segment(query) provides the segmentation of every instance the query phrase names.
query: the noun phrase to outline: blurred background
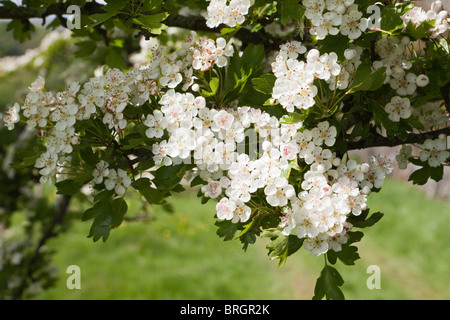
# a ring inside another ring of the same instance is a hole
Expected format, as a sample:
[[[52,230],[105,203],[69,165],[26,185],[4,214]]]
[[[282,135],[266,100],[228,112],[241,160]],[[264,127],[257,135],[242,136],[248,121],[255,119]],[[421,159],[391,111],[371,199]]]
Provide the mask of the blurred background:
[[[88,236],[91,222],[83,222],[80,218],[85,203],[80,198],[71,203],[67,223],[58,236],[47,241],[42,249],[52,254],[50,259],[42,262],[48,264],[47,272],[52,279],[47,285],[37,285],[31,289],[29,299],[311,299],[314,293],[314,286],[323,266],[323,257],[311,257],[307,251],[302,250],[289,257],[285,265],[278,267],[278,261],[272,261],[267,257],[266,239],[259,239],[244,252],[239,241],[224,241],[216,235],[215,218],[215,204],[211,201],[202,206],[195,190],[190,190],[169,200],[169,206],[146,206],[137,195],[129,204],[128,219],[117,229],[113,230],[107,242],[94,242]],[[358,245],[361,258],[353,267],[338,263],[336,267],[344,278],[343,291],[347,299],[450,299],[450,201],[450,172],[445,181],[438,183],[431,181],[421,188],[406,181],[413,167],[403,171],[396,170],[380,191],[369,196],[371,212],[380,211],[386,215],[373,227],[364,230],[365,235]],[[46,89],[55,92],[64,88],[66,83],[87,80],[99,65],[77,53],[80,49],[66,32],[50,32],[37,26],[37,31],[30,40],[20,43],[14,40],[10,32],[6,32],[6,23],[0,23],[0,111],[4,112],[9,106],[22,101],[29,85],[40,75],[46,79]],[[27,214],[25,210],[17,213],[7,226],[0,223],[0,254],[10,250],[8,241],[18,234],[24,236]],[[68,290],[66,281],[70,275],[66,271],[70,265],[78,265],[81,271],[81,289]],[[370,275],[366,269],[376,264],[381,270],[381,289],[368,289],[366,282]],[[0,133],[2,169],[8,177],[8,167],[4,162],[8,141],[18,138],[3,128]],[[382,154],[394,159],[397,151],[373,149],[355,155],[364,160],[375,154]],[[55,199],[54,191],[50,186],[40,190],[30,190],[32,198],[37,193],[51,204]],[[17,275],[10,276],[0,260],[0,271],[7,286],[14,287]],[[7,185],[0,185],[0,193],[6,194]],[[22,257],[17,257],[17,267]]]

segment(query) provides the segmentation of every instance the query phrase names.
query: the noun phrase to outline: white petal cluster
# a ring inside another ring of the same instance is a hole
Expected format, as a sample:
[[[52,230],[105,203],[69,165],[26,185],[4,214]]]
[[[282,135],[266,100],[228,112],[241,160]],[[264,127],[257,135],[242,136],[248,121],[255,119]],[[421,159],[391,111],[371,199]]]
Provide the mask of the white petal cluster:
[[[448,30],[450,29],[450,16],[446,10],[443,10],[443,5],[441,0],[437,0],[432,3],[430,10],[426,11],[420,6],[416,6],[407,12],[401,17],[406,26],[410,21],[416,28],[426,21],[433,22],[433,26],[430,30],[432,33],[432,37],[437,37],[444,34]]]
[[[382,36],[376,43],[375,50],[381,59],[374,62],[373,65],[373,69],[377,70],[382,67],[386,68],[386,76],[385,83],[388,83],[398,96],[404,96],[413,95],[416,91],[418,87],[423,87],[429,85],[429,80],[427,76],[423,74],[417,75],[410,71],[412,64],[405,53],[408,52],[408,46],[412,43],[409,37],[405,36],[400,39],[398,36]]]
[[[450,120],[450,116],[444,105],[443,101],[437,100],[439,101],[430,101],[423,105],[418,108],[414,108],[412,111],[413,115],[419,120],[426,130],[434,128],[439,128],[447,124]]]
[[[194,50],[193,55],[193,59],[192,66],[195,70],[206,71],[210,69],[213,64],[215,64],[219,67],[223,67],[227,65],[227,58],[233,55],[234,50],[232,46],[227,43],[225,39],[220,37],[215,41],[211,39],[203,38],[199,39],[198,43],[198,47]]]
[[[427,139],[423,144],[423,149],[420,153],[420,160],[428,162],[430,167],[437,167],[439,166],[450,157],[450,153],[447,149],[447,135],[442,135],[437,139]]]
[[[363,14],[358,9],[358,5],[354,3],[354,0],[305,0],[302,2],[306,9],[305,14],[306,18],[310,20],[311,24],[310,33],[315,36],[319,40],[325,39],[328,34],[333,35],[341,34],[348,37],[350,39],[356,39],[360,37],[362,33],[367,29],[367,19],[363,18]]]
[[[285,234],[295,234],[300,238],[305,238],[304,247],[314,255],[323,254],[329,250],[340,251],[341,245],[347,242],[346,232],[353,227],[346,221],[349,215],[360,215],[362,211],[367,210],[367,196],[373,188],[380,188],[386,175],[392,171],[392,167],[386,159],[378,157],[372,159],[370,163],[359,164],[353,160],[344,161],[333,156],[326,171],[319,171],[312,169],[306,173],[301,186],[303,190],[299,193],[297,198],[291,201],[291,208],[284,210],[285,214],[281,221],[280,226]]]
[[[19,122],[20,118],[19,111],[20,113],[20,105],[16,102],[13,106],[9,107],[7,112],[6,113],[3,117],[4,126],[8,128],[8,130],[13,130],[15,126],[15,124]]]
[[[217,27],[222,24],[224,24],[231,27],[235,27],[237,24],[241,24],[245,21],[245,17],[248,13],[249,8],[250,8],[254,1],[250,0],[206,0],[210,2],[207,8],[206,23],[209,28],[213,28]]]
[[[388,114],[389,119],[390,119],[394,122],[399,122],[401,118],[402,119],[408,119],[411,115],[411,113],[410,102],[408,98],[403,98],[399,96],[394,96],[389,103],[385,105],[385,110]]]
[[[321,79],[331,83],[342,71],[335,52],[327,53],[321,55],[317,49],[312,49],[307,52],[305,47],[299,41],[293,41],[282,45],[278,54],[275,60],[272,64],[272,71],[276,78],[275,84],[273,88],[272,97],[278,101],[288,112],[292,112],[296,109],[308,109],[316,103],[314,99],[318,92],[318,88],[314,84],[314,79]],[[297,59],[300,54],[305,54],[305,61],[301,61]]]

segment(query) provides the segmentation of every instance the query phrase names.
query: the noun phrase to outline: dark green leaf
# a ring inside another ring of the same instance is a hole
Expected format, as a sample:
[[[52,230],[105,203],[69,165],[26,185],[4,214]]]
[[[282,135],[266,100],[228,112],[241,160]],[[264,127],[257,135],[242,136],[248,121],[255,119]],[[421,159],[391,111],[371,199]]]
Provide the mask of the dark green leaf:
[[[306,8],[301,5],[299,0],[284,0],[278,2],[278,12],[280,15],[281,19],[281,23],[285,26],[286,26],[290,19],[295,20],[299,20],[303,18]]]
[[[238,225],[234,223],[233,223],[229,220],[225,220],[221,221],[217,221],[215,224],[218,228],[219,229],[215,232],[219,237],[224,238],[223,240],[225,241],[234,239],[235,233],[236,233],[238,229]]]
[[[381,29],[388,32],[393,32],[399,29],[403,28],[403,21],[400,16],[401,16],[400,11],[403,9],[394,5],[387,5],[389,6],[384,6],[381,11],[381,15],[380,19],[381,25]]]
[[[356,72],[350,89],[345,94],[351,94],[358,91],[373,91],[379,89],[384,83],[386,77],[385,73],[386,67],[381,68],[372,73],[371,68],[371,63],[368,59],[359,66]]]
[[[161,30],[166,27],[161,21],[165,20],[168,16],[169,14],[166,12],[162,12],[154,15],[144,15],[137,18],[133,19],[134,22],[140,25],[147,30],[154,34],[161,34]]]
[[[328,300],[344,300],[345,298],[343,293],[339,287],[343,285],[344,281],[342,277],[336,269],[326,264],[321,272],[320,277],[317,279],[314,294],[313,300],[320,300],[325,297]]]
[[[276,79],[276,77],[272,74],[264,74],[260,76],[261,77],[251,79],[251,81],[255,90],[266,95],[267,95],[271,96]]]
[[[360,228],[364,228],[372,226],[376,223],[383,217],[383,213],[379,212],[376,212],[372,214],[369,218],[367,218],[369,211],[370,210],[366,210],[361,213],[361,215],[357,216],[352,216],[348,218],[348,222],[352,224],[355,227]]]
[[[123,198],[117,198],[112,201],[112,207],[113,219],[111,225],[112,228],[119,227],[122,222],[125,215],[128,209],[128,206],[126,202]]]
[[[182,178],[185,172],[185,165],[173,165],[171,166],[162,166],[157,170],[153,172],[154,177],[153,181],[156,186],[161,190],[169,190],[174,188],[178,185]]]
[[[283,235],[281,231],[277,230],[275,231],[266,231],[261,235],[264,237],[270,238],[271,242],[268,243],[266,247],[269,252],[268,254],[270,258],[275,259],[279,259],[279,263],[278,266],[285,264],[287,260],[287,257],[299,250],[303,244],[304,239],[301,239],[294,235],[288,235],[290,236]]]
[[[66,195],[73,195],[80,191],[81,186],[73,180],[69,179],[58,182],[55,185],[57,189],[57,194]]]
[[[141,178],[132,183],[132,186],[141,193],[148,203],[159,204],[162,202],[163,196],[159,190],[152,187],[151,183],[149,178]]]
[[[127,150],[135,148],[141,144],[142,144],[143,140],[143,137],[138,133],[131,133],[120,140],[120,144],[122,145],[122,149],[125,150]]]
[[[408,180],[413,182],[413,184],[423,185],[427,183],[430,178],[436,181],[437,182],[441,180],[442,180],[444,172],[443,165],[436,167],[425,166],[413,172],[410,176]]]

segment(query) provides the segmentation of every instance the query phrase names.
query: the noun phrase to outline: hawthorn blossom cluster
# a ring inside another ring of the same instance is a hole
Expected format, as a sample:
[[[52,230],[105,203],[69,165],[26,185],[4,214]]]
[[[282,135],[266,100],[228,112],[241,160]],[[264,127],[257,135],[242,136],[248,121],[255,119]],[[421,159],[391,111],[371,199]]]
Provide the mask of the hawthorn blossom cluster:
[[[441,0],[437,0],[432,3],[430,10],[426,11],[421,7],[416,6],[401,16],[402,20],[403,20],[405,25],[408,25],[408,23],[412,23],[416,27],[420,26],[423,22],[433,22],[433,26],[430,30],[434,38],[444,34],[444,33],[450,29],[450,16],[447,11],[443,9],[443,4]]]
[[[417,146],[419,150],[418,155],[413,155],[413,150],[412,146],[408,145],[403,145],[400,150],[396,157],[397,162],[399,169],[406,169],[408,164],[411,157],[416,157],[422,161],[427,163],[431,167],[439,167],[446,161],[450,158],[450,153],[447,146],[447,135],[442,134],[436,139],[428,139],[422,144]]]
[[[311,23],[310,33],[315,36],[319,40],[325,39],[328,34],[333,35],[341,34],[353,40],[359,38],[363,32],[367,29],[368,25],[367,19],[363,17],[363,13],[358,10],[358,5],[354,3],[354,0],[305,0],[302,2],[306,9],[305,14],[306,17]]]
[[[247,106],[214,106],[198,93],[199,85],[194,83],[197,75],[214,67],[222,68],[228,64],[228,58],[234,54],[233,47],[223,38],[212,40],[191,32],[186,40],[176,52],[167,52],[167,48],[159,44],[149,51],[149,63],[125,73],[117,69],[108,70],[104,75],[89,79],[83,86],[74,82],[65,90],[54,95],[44,90],[45,81],[40,77],[31,86],[23,106],[13,105],[4,119],[9,129],[13,128],[21,109],[28,126],[38,130],[38,135],[43,138],[46,149],[34,163],[41,176],[41,183],[53,182],[56,177],[65,173],[65,167],[75,146],[80,144],[83,137],[83,128],[76,127],[79,122],[94,119],[103,123],[111,134],[104,141],[120,143],[119,136],[127,128],[137,123],[144,126],[146,136],[152,143],[150,147],[156,167],[183,163],[194,164],[193,172],[203,181],[201,191],[205,197],[216,200],[216,215],[219,220],[229,220],[233,223],[245,223],[258,213],[280,213],[279,227],[286,236],[292,234],[304,240],[304,247],[314,255],[324,254],[329,250],[340,251],[349,238],[347,233],[353,226],[347,221],[350,216],[357,216],[367,209],[367,197],[373,191],[382,187],[385,177],[393,171],[392,164],[384,157],[372,157],[367,164],[336,155],[332,150],[339,132],[328,120],[320,120],[315,126],[307,128],[301,122],[291,123],[288,117],[278,118],[260,109]],[[316,98],[319,91],[316,80],[322,80],[332,90],[347,90],[361,61],[363,49],[353,44],[344,52],[345,59],[339,63],[336,52],[321,53],[316,49],[308,50],[300,41],[291,41],[282,45],[271,67],[276,78],[271,97],[288,112],[308,109],[320,102]],[[373,70],[386,67],[386,81],[396,93],[384,107],[391,121],[398,122],[412,115],[409,97],[420,87],[427,86],[429,78],[409,72],[412,67],[405,54],[411,42],[407,37],[382,36],[374,48],[381,59],[373,63]],[[353,40],[359,38],[368,23],[353,0],[304,0],[305,14],[312,24],[311,33],[319,39],[340,33]],[[243,23],[252,0],[210,0],[207,15],[207,26],[215,27],[223,23],[232,26]],[[111,190],[118,196],[124,196],[133,180],[129,172],[101,159],[92,170],[92,184]],[[449,159],[445,135],[424,142],[419,158],[434,167]],[[437,126],[443,124],[438,108],[422,108],[418,117],[424,125]],[[149,101],[152,111],[137,119],[129,119],[124,115],[126,108],[139,108]],[[398,164],[405,167],[412,150],[405,146],[397,157]]]
[[[360,215],[367,207],[367,197],[372,190],[381,188],[385,178],[394,168],[387,159],[380,157],[373,157],[370,163],[359,164],[353,160],[344,161],[329,149],[335,144],[336,128],[325,121],[310,130],[303,128],[301,123],[287,125],[280,122],[278,133],[267,136],[262,141],[263,152],[260,158],[251,160],[247,154],[239,154],[235,162],[230,165],[226,175],[222,174],[213,178],[201,189],[204,195],[218,200],[216,207],[218,219],[230,220],[234,223],[248,221],[253,213],[259,210],[252,205],[252,195],[259,190],[263,190],[267,203],[274,208],[281,208],[282,214],[279,226],[286,235],[293,234],[306,239],[303,246],[314,255],[322,254],[330,250],[340,251],[347,238],[346,232],[353,227],[346,221],[349,215]],[[309,168],[300,183],[298,194],[287,173],[293,162],[297,163],[298,159],[303,167]]]
[[[420,160],[428,162],[430,167],[436,167],[441,166],[443,162],[450,158],[450,153],[447,149],[447,136],[443,134],[438,137],[438,139],[431,140],[433,139],[427,139],[423,144],[423,149],[420,153]]]
[[[338,76],[341,70],[336,53],[333,52],[320,55],[318,49],[312,49],[308,52],[301,42],[297,41],[291,41],[280,46],[280,50],[275,60],[272,64],[272,69],[273,73],[277,79],[276,80],[273,88],[272,97],[277,100],[289,112],[294,112],[295,108],[300,109],[308,109],[315,104],[315,97],[318,93],[318,89],[314,82],[315,79],[321,79],[328,82],[332,77]],[[307,61],[300,61],[297,59],[300,54],[305,54]]]
[[[305,238],[303,245],[313,255],[319,255],[325,253],[329,250],[340,251],[348,239],[347,231],[352,229],[352,225],[346,219],[351,215],[359,216],[367,207],[367,197],[373,189],[377,189],[381,187],[386,176],[392,172],[393,168],[389,161],[382,157],[372,157],[370,163],[359,164],[353,160],[344,161],[334,156],[329,159],[327,170],[316,170],[312,169],[305,173],[304,179],[301,184],[302,190],[291,202],[291,206],[283,208],[283,214],[280,225],[285,235],[294,234],[301,238]]]
[[[206,0],[210,3],[207,8],[206,19],[206,23],[209,28],[213,28],[217,27],[222,24],[228,25],[230,27],[234,27],[238,24],[243,24],[245,17],[248,13],[249,8],[254,4],[254,0]]]
[[[424,129],[428,130],[434,128],[439,128],[445,126],[450,120],[450,116],[448,112],[445,108],[443,101],[438,100],[436,101],[430,101],[419,107],[412,110],[412,114],[417,118],[424,127]]]
[[[373,67],[376,71],[382,67],[386,67],[386,78],[385,83],[388,83],[398,96],[404,96],[413,95],[416,91],[418,87],[426,87],[429,83],[429,78],[424,74],[417,75],[410,71],[412,64],[407,58],[408,46],[412,43],[409,37],[405,36],[400,39],[398,36],[382,36],[376,43],[375,49],[381,60],[374,61]]]
[[[157,95],[162,88],[169,88],[170,92],[184,80],[182,90],[186,91],[194,82],[193,71],[198,69],[204,71],[210,68],[214,63],[221,68],[227,64],[226,57],[233,53],[233,49],[222,37],[214,41],[203,37],[198,39],[196,33],[192,32],[184,43],[182,49],[175,53],[166,54],[166,48],[158,45],[152,52],[150,61],[147,65],[134,68],[128,74],[116,69],[109,69],[106,74],[89,79],[82,87],[76,82],[72,83],[67,89],[55,95],[51,92],[45,92],[45,81],[41,76],[32,84],[22,106],[16,104],[8,110],[3,119],[6,127],[11,130],[20,119],[19,111],[21,110],[28,126],[38,129],[38,136],[44,139],[46,150],[36,161],[35,167],[39,169],[41,183],[53,183],[59,172],[63,172],[65,159],[81,141],[79,134],[75,128],[76,122],[94,118],[100,119],[116,135],[127,127],[128,122],[123,113],[124,109],[129,105],[137,107],[147,102],[152,97]],[[156,112],[144,122],[153,129],[147,130],[147,137],[159,137],[162,131],[151,125],[152,121],[162,128],[166,129],[164,121],[160,122],[161,116]],[[174,110],[170,119],[172,126],[176,115]],[[110,170],[110,174],[114,175],[114,170]],[[123,190],[119,189],[121,195]]]

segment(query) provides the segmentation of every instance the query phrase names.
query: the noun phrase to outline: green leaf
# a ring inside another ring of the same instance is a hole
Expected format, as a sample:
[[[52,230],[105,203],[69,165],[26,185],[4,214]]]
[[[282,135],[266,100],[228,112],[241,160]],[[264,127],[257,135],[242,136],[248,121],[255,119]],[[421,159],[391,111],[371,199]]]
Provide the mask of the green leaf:
[[[321,300],[324,296],[328,300],[344,300],[345,298],[343,293],[339,287],[343,285],[344,281],[342,277],[336,269],[326,264],[321,272],[320,277],[317,279],[314,294],[313,300]]]
[[[335,264],[337,259],[338,259],[343,263],[346,265],[355,265],[355,261],[359,259],[360,259],[360,257],[358,253],[358,249],[356,246],[352,246],[347,244],[343,244],[345,245],[342,245],[342,250],[337,252],[330,249],[327,253],[328,261],[333,264]]]
[[[35,165],[36,161],[40,156],[42,151],[37,151],[39,152],[28,150],[23,150],[18,152],[17,153],[17,158],[16,162],[12,164],[12,167],[16,169],[21,169]]]
[[[144,15],[134,19],[132,21],[140,25],[145,29],[149,31],[153,34],[161,34],[161,30],[165,28],[166,26],[160,22],[164,20],[170,15],[166,12],[162,12],[157,14],[151,15]]]
[[[116,14],[126,6],[127,2],[122,0],[107,0],[105,1],[107,4],[101,8],[106,12]]]
[[[120,50],[119,48],[109,47],[107,50],[107,55],[106,53],[105,61],[108,66],[112,68],[117,68],[122,70],[126,70],[128,68],[127,67],[121,55]]]
[[[98,161],[98,159],[91,147],[85,147],[87,148],[82,148],[80,151],[80,156],[83,161],[89,166],[93,169],[96,165]]]
[[[410,21],[408,23],[405,29],[405,33],[413,40],[419,40],[428,36],[430,32],[430,29],[434,27],[435,20],[430,21],[426,20],[421,23],[421,24],[417,26]]]
[[[319,50],[321,54],[327,53],[334,52],[337,54],[339,60],[344,60],[345,58],[344,54],[345,50],[347,50],[349,45],[348,43],[348,39],[347,37],[340,34],[336,35],[328,35],[325,39],[321,40],[317,40],[317,45],[319,46]]]
[[[55,185],[57,189],[57,194],[64,195],[73,195],[80,191],[81,186],[73,180],[69,179],[58,182]]]
[[[310,112],[311,109],[306,109],[308,110],[303,109],[296,112],[291,113],[290,112],[288,117],[283,117],[282,122],[284,124],[293,124],[298,123],[303,121],[309,116]]]
[[[436,181],[437,182],[441,180],[442,180],[444,172],[443,166],[433,167],[427,165],[423,167],[422,168],[415,171],[411,174],[408,180],[413,182],[413,184],[423,185],[427,183],[430,178]]]
[[[120,226],[126,213],[128,209],[128,206],[126,202],[123,198],[117,198],[112,201],[112,207],[113,219],[111,223],[111,227],[114,228]]]
[[[401,6],[389,5],[382,8],[380,18],[381,25],[380,26],[382,30],[389,32],[393,32],[402,28],[403,28],[403,21],[400,16],[401,16],[401,12],[403,9]]]
[[[216,232],[216,234],[221,238],[225,238],[222,240],[226,241],[234,239],[235,233],[236,233],[238,229],[238,225],[234,223],[233,223],[229,220],[225,220],[221,221],[217,221],[215,224],[218,228]]]
[[[368,59],[359,66],[356,72],[350,89],[345,94],[351,94],[358,91],[373,91],[379,89],[384,83],[386,77],[385,73],[386,67],[381,68],[372,73],[371,68],[371,63]]]
[[[283,26],[286,26],[290,19],[295,20],[299,20],[303,18],[306,10],[300,3],[299,5],[299,0],[284,0],[278,2],[278,12],[280,15],[280,20]]]
[[[141,193],[141,195],[145,198],[148,203],[159,204],[163,201],[163,196],[159,190],[152,187],[151,183],[149,178],[141,178],[132,183],[132,186]]]
[[[348,218],[347,221],[357,228],[364,228],[373,226],[376,223],[383,217],[383,213],[379,212],[374,213],[369,217],[368,218],[369,210],[364,210],[359,216],[355,216],[353,215]]]
[[[273,74],[269,73],[268,74],[264,74],[257,78],[255,78],[251,79],[254,89],[258,92],[271,96],[276,79],[276,78]]]
[[[211,91],[207,91],[203,90],[201,92],[202,96],[206,97],[210,97],[215,95],[217,93],[219,86],[219,80],[217,77],[213,77],[209,83],[209,84]]]
[[[96,22],[91,23],[85,27],[89,29],[92,28],[105,22],[116,15],[116,13],[112,12],[108,13],[100,13],[88,16]]]
[[[77,42],[76,45],[78,48],[75,53],[74,53],[76,57],[80,58],[81,57],[87,57],[93,54],[97,48],[97,43],[94,41],[80,41],[82,42]]]
[[[131,133],[120,140],[120,144],[122,145],[122,150],[129,150],[137,147],[141,144],[143,143],[144,138],[138,133]]]
[[[281,231],[278,230],[274,231],[264,231],[262,235],[264,237],[270,238],[271,241],[266,246],[269,252],[268,254],[271,259],[279,259],[278,267],[285,264],[287,260],[287,257],[299,250],[303,244],[304,239],[301,239],[294,235],[288,235],[290,236],[283,235]]]
[[[199,176],[197,176],[193,178],[190,184],[190,186],[191,188],[198,185],[204,185],[206,182]]]
[[[151,173],[155,176],[154,177],[153,182],[159,190],[170,190],[174,188],[178,185],[182,178],[185,172],[185,165],[173,165],[171,166],[163,166]]]
[[[87,210],[83,213],[82,220],[84,221],[94,219],[89,232],[88,237],[92,237],[94,242],[95,242],[101,239],[105,242],[109,236],[111,229],[118,223],[114,221],[114,219],[112,203],[108,201],[97,201],[93,207]]]

